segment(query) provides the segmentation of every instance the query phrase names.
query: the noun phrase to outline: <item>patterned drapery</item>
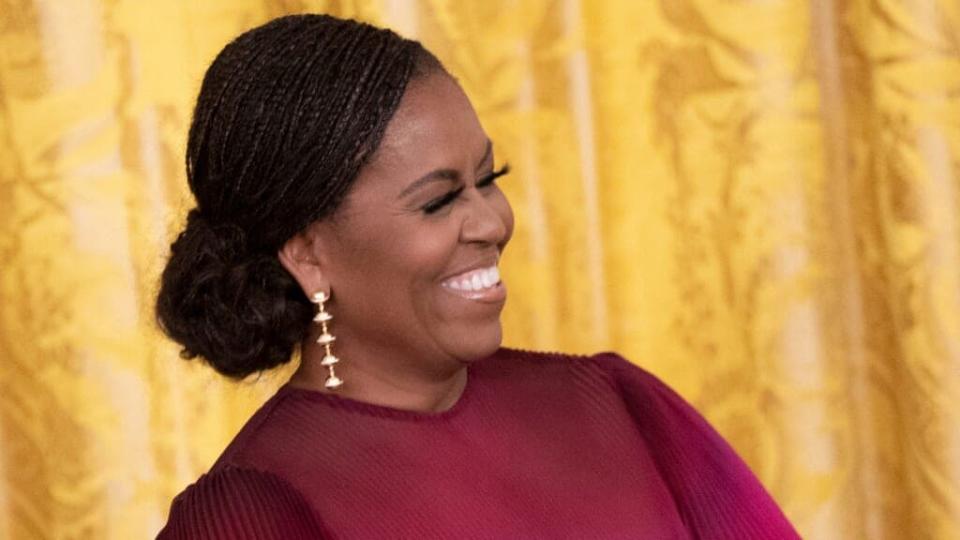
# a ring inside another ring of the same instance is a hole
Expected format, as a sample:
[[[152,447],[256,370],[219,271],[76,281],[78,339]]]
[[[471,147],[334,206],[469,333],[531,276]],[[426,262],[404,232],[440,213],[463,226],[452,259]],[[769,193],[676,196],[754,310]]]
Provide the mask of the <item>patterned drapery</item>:
[[[516,171],[502,183],[517,212],[517,230],[502,267],[512,295],[504,315],[507,345],[582,353],[612,348],[658,374],[694,403],[745,457],[806,538],[960,538],[960,194],[960,4],[954,0],[643,0],[408,1],[178,0],[0,0],[0,538],[140,538],[155,535],[175,494],[207,468],[254,408],[282,382],[289,368],[240,384],[226,383],[200,364],[182,361],[156,329],[150,311],[167,247],[190,205],[182,162],[192,104],[205,68],[225,42],[243,30],[286,12],[321,11],[386,25],[421,40],[443,60],[469,93],[502,158]]]

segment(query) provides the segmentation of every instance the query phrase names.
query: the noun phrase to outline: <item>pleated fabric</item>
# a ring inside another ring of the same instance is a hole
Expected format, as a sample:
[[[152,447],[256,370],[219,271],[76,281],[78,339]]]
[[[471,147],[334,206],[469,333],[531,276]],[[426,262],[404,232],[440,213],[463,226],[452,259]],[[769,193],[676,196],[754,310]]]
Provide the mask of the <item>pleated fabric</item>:
[[[251,469],[226,466],[216,472],[203,476],[188,490],[176,499],[170,522],[159,537],[171,540],[204,539],[242,539],[293,540],[329,537],[302,496],[286,482],[276,475]]]
[[[284,386],[252,417],[209,472],[175,499],[161,539],[216,538],[507,538],[789,539],[799,537],[768,493],[733,450],[688,403],[652,375],[612,353],[580,357],[504,349],[469,366],[467,387],[454,407],[439,413],[408,411],[356,401],[339,396]]]

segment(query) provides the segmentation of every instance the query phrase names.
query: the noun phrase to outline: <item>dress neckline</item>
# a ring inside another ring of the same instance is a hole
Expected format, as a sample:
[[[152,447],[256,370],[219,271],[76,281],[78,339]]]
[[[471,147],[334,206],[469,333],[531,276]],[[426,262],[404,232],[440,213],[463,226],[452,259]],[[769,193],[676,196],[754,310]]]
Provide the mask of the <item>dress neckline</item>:
[[[293,386],[288,382],[282,385],[277,392],[277,397],[290,396],[297,396],[317,402],[323,403],[337,409],[373,416],[402,420],[427,422],[445,420],[456,416],[465,408],[472,399],[475,384],[476,372],[473,368],[476,362],[466,367],[467,371],[466,382],[460,396],[450,408],[439,412],[430,412],[399,408],[367,402],[331,393]]]

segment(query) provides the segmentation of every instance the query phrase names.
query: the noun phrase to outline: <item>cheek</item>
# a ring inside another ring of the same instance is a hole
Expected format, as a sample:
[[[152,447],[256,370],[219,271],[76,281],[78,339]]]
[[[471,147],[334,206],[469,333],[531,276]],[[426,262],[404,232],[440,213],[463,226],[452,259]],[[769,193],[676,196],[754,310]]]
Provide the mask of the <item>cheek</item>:
[[[451,258],[456,253],[458,234],[449,224],[432,223],[412,224],[386,219],[381,226],[351,238],[351,248],[346,250],[337,265],[337,281],[331,287],[339,288],[342,313],[341,322],[352,326],[359,332],[410,340],[423,334],[423,327],[432,327],[447,316],[443,309],[438,310],[437,295],[440,280],[449,271]]]
[[[368,293],[390,299],[395,302],[404,300],[403,296],[411,294],[411,289],[421,289],[439,281],[448,268],[449,262],[457,246],[458,232],[452,223],[407,223],[386,219],[374,230],[353,241],[356,248],[351,250],[351,254],[341,265],[341,274],[351,281],[362,277]]]

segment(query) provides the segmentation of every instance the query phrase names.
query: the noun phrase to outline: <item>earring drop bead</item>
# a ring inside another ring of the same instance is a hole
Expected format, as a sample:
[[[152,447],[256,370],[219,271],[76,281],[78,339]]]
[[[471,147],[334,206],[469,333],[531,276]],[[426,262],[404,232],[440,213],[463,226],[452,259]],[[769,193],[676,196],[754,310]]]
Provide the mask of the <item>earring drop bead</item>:
[[[321,361],[321,365],[325,367],[332,366],[338,363],[339,359],[334,355],[326,354]]]

